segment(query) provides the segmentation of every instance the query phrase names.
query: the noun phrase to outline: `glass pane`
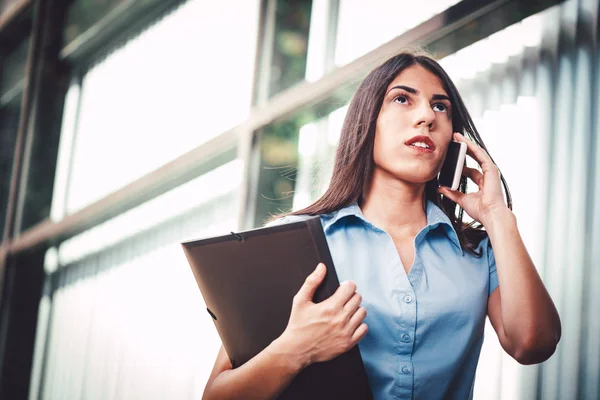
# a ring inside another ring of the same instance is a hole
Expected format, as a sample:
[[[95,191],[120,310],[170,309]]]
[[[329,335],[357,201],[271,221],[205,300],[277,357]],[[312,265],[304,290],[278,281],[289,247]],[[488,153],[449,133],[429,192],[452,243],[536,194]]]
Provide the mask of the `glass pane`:
[[[47,254],[45,267],[57,284],[52,299],[47,349],[37,348],[35,370],[43,371],[41,394],[44,399],[97,398],[150,399],[200,399],[221,343],[212,320],[205,311],[205,304],[180,244],[184,241],[236,231],[242,167],[242,160],[235,160],[62,243],[57,250],[51,249]],[[73,321],[77,321],[77,329],[73,329]]]
[[[21,95],[18,95],[13,101],[0,107],[0,234],[3,234],[4,230],[8,199],[10,188],[10,184],[13,166],[15,145],[20,113]]]
[[[423,1],[416,7],[409,2],[394,0],[340,0],[340,4],[335,59],[335,65],[343,65],[355,59],[407,31],[459,2],[459,0],[439,0]]]
[[[94,0],[75,0],[70,6],[68,12],[64,35],[65,44],[68,44],[78,36],[104,17],[112,10],[121,4],[128,2],[128,0],[104,0],[100,1]]]
[[[338,109],[345,102],[336,96],[316,106],[301,110],[287,119],[268,125],[260,132],[258,148],[260,153],[260,167],[258,171],[256,205],[253,226],[262,226],[271,216],[294,209],[298,209],[308,201],[316,199],[326,188],[331,173],[334,149],[337,144],[339,129],[335,128],[341,121],[345,108]],[[344,99],[349,100],[349,96]]]
[[[1,14],[7,11],[15,5],[21,2],[21,0],[0,0],[0,14]]]
[[[333,170],[334,159],[344,118],[347,110],[347,105],[332,112],[328,115],[315,121],[302,126],[299,131],[298,150],[299,156],[296,186],[293,197],[293,209],[297,210],[310,205],[324,194],[328,186]]]
[[[27,166],[23,165],[22,174],[27,174],[26,187],[19,190],[25,191],[22,213],[18,216],[17,224],[15,230],[19,232],[23,232],[49,217],[52,198],[52,191],[54,183],[60,128],[60,122],[53,118],[46,118],[43,127],[35,130],[30,147],[30,160]],[[60,98],[61,93],[55,95]],[[60,100],[55,103],[59,104]]]
[[[293,1],[277,0],[275,23],[275,34],[270,73],[268,77],[269,81],[269,97],[288,88],[305,79],[308,38],[312,0]]]
[[[68,190],[70,164],[74,141],[74,135],[77,125],[77,115],[81,89],[79,82],[72,83],[66,94],[63,109],[61,129],[54,179],[53,193],[50,212],[50,218],[55,221],[60,221],[65,215],[65,201]]]
[[[29,42],[29,38],[26,38],[9,53],[4,58],[0,67],[0,234],[3,234],[11,179],[17,133],[20,115],[21,100],[24,86],[25,72]]]
[[[296,182],[296,173],[298,166],[298,136],[299,130],[302,125],[301,118],[295,116],[287,120],[267,126],[261,132],[259,145],[260,159],[260,166],[257,186],[256,211],[254,221],[254,226],[261,226],[273,215],[291,209],[293,204],[293,194]]]
[[[0,71],[0,106],[13,101],[16,96],[20,95],[24,87],[24,80],[30,39],[26,38],[4,57],[1,64]]]
[[[66,211],[71,213],[103,197],[245,120],[250,110],[255,57],[259,0],[246,1],[228,0],[219,2],[217,6],[201,0],[194,0],[186,3],[108,57],[85,75],[82,86],[78,128],[75,136],[69,190],[66,201]]]

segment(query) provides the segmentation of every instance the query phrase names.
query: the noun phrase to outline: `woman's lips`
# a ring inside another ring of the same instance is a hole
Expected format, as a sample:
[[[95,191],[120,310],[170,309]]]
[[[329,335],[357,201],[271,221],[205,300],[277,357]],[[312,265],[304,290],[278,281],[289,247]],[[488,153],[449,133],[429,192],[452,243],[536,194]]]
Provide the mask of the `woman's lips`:
[[[419,147],[411,145],[406,145],[406,146],[420,154],[429,154],[434,152],[434,150],[430,148]]]
[[[411,138],[405,142],[405,146],[406,145],[410,147],[414,150],[421,154],[433,153],[436,147],[434,142],[429,136],[423,135],[418,135]]]

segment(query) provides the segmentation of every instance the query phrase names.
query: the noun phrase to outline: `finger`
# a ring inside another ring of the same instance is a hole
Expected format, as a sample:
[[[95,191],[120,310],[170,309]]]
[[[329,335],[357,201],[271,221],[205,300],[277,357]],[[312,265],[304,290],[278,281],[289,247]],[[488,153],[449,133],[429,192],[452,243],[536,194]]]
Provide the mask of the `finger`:
[[[454,135],[454,139],[462,142],[466,143],[467,147],[467,153],[478,162],[481,166],[484,173],[489,170],[492,170],[496,167],[491,158],[486,151],[472,140],[459,133],[455,132]]]
[[[462,204],[462,200],[465,195],[465,194],[457,190],[453,191],[446,187],[442,187],[444,186],[438,188],[438,192],[440,193],[451,200],[460,205]]]
[[[353,331],[358,328],[365,318],[367,314],[366,308],[361,306],[356,311],[352,316],[348,324],[349,328]]]
[[[342,282],[334,294],[330,298],[326,300],[329,303],[333,303],[334,307],[341,309],[350,299],[354,294],[356,290],[356,286],[354,282],[350,281]]]
[[[367,333],[368,331],[368,326],[364,323],[362,323],[354,332],[351,338],[353,345],[357,344],[360,340],[362,340]]]
[[[359,293],[355,292],[353,296],[348,301],[344,306],[344,311],[348,317],[349,318],[354,314],[360,305],[362,301],[362,297]]]
[[[315,292],[317,288],[321,283],[326,273],[326,269],[324,263],[319,263],[316,268],[306,279],[304,283],[298,292],[296,298],[302,301],[312,301]]]
[[[465,166],[464,168],[463,166],[463,175],[469,178],[479,187],[483,186],[483,175],[479,170]]]

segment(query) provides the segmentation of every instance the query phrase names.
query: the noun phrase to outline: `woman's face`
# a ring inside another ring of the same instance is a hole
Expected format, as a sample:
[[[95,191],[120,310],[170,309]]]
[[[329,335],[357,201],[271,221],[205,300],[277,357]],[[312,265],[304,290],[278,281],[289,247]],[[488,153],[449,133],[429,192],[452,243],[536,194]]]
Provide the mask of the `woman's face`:
[[[382,106],[377,119],[374,143],[374,152],[375,174],[382,174],[411,183],[424,183],[434,178],[439,172],[452,136],[451,103],[439,77],[417,64],[403,70],[387,88]]]

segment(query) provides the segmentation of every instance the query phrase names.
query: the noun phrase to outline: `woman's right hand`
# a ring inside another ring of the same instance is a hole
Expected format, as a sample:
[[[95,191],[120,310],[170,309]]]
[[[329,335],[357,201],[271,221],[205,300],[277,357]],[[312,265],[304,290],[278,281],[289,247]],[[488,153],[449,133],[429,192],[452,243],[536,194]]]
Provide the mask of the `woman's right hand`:
[[[317,288],[324,279],[326,272],[325,264],[320,263],[315,270],[307,277],[305,282],[293,299],[291,314],[288,324],[283,334],[278,340],[293,356],[297,357],[300,367],[304,368],[312,363],[327,361],[349,350],[354,346],[366,335],[368,328],[363,321],[366,316],[366,309],[361,306],[362,297],[356,291],[356,285],[352,282],[343,282],[332,296],[319,303],[314,303],[312,299]]]
[[[301,370],[312,363],[330,360],[350,349],[362,339],[367,332],[367,326],[362,322],[366,315],[365,309],[360,307],[361,297],[356,291],[356,285],[351,282],[342,283],[331,297],[317,304],[312,301],[315,291],[325,277],[326,267],[320,263],[316,270],[308,276],[305,282],[294,298],[290,318],[284,333],[258,354],[240,367],[233,369],[225,349],[221,348],[205,390],[203,400],[230,398],[257,399],[276,398],[293,380]]]

